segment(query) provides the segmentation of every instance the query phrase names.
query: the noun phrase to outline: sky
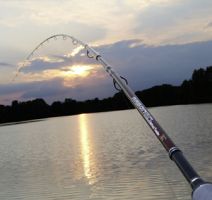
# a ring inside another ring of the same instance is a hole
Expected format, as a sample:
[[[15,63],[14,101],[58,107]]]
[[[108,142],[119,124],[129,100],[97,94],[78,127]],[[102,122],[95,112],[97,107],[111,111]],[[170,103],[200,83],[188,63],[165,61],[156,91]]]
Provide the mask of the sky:
[[[79,46],[73,45],[72,41],[67,38],[58,38],[50,40],[37,50],[27,62],[27,57],[37,45],[47,38],[55,34],[65,34],[70,35],[87,43],[102,55],[118,73],[128,79],[129,85],[135,91],[149,88],[156,85],[167,84],[180,85],[183,80],[191,78],[192,70],[212,65],[212,0],[206,0],[92,0],[88,1],[80,0],[16,0],[0,1],[0,104],[10,105],[13,100],[25,101],[37,98],[43,98],[50,104],[54,101],[70,98],[80,100],[91,99],[97,97],[101,99],[111,96],[116,92],[111,79],[99,64],[93,60],[86,57],[86,52]],[[13,79],[19,66],[23,66],[17,77]]]

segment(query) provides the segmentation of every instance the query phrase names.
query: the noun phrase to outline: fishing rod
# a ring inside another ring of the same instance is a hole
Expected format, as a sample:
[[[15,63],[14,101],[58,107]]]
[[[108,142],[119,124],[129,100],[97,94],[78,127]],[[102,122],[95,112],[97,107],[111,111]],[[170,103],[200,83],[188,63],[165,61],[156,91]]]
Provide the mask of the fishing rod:
[[[58,34],[50,37],[45,40],[38,45],[27,58],[28,60],[33,56],[34,52],[42,46],[46,42],[53,38],[61,37],[64,39],[68,38],[71,39],[74,45],[82,45],[87,53],[87,57],[95,60],[101,64],[107,73],[111,76],[113,80],[115,85],[117,84],[140,114],[144,119],[151,129],[157,138],[161,143],[167,152],[171,160],[174,161],[182,173],[183,175],[190,185],[192,189],[192,200],[212,200],[212,184],[203,180],[194,169],[189,162],[185,157],[182,152],[174,143],[168,135],[145,106],[128,85],[127,81],[116,72],[113,69],[102,57],[100,54],[87,44],[69,35],[63,34]],[[23,66],[17,70],[20,71]]]
[[[153,116],[129,86],[125,79],[116,73],[108,63],[104,60],[100,54],[95,51],[91,47],[85,46],[87,50],[88,56],[90,51],[95,56],[93,56],[104,68],[108,74],[112,77],[116,84],[118,84],[121,89],[133,105],[138,111],[152,130],[163,146],[168,153],[171,160],[173,160],[189,183],[192,189],[192,200],[212,200],[212,184],[204,181],[197,173],[185,157],[182,152],[174,143],[168,135],[162,128]]]

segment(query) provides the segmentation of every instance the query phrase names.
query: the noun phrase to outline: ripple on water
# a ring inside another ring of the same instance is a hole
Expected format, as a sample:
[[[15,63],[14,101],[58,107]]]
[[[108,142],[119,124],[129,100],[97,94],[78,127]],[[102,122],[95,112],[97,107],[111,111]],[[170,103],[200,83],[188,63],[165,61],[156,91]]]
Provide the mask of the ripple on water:
[[[191,190],[177,168],[172,161],[170,161],[165,151],[135,110],[80,115],[49,119],[32,123],[19,124],[11,126],[4,126],[0,127],[0,170],[1,177],[0,186],[0,199],[5,200],[13,200],[17,199],[28,200],[68,200],[72,199],[77,200],[85,200],[89,199],[98,200],[112,200],[129,199],[138,200],[142,199],[147,200],[171,200],[169,199],[186,200],[191,199]],[[211,158],[212,150],[211,122],[212,118],[211,111],[212,105],[177,106],[165,107],[151,109],[151,111],[169,134],[183,150],[191,162],[201,175],[208,180],[212,180],[212,162]]]

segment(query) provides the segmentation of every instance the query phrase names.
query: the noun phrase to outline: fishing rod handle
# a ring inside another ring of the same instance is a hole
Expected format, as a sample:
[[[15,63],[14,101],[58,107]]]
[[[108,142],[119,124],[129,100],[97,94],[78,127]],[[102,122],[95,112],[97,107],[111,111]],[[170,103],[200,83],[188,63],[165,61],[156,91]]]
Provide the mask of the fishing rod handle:
[[[177,150],[179,151],[175,151],[170,158],[174,161],[184,176],[191,186],[193,190],[194,190],[200,186],[201,185],[205,184],[206,182],[202,180],[195,170],[193,168],[186,158],[184,156],[182,152],[183,151]]]

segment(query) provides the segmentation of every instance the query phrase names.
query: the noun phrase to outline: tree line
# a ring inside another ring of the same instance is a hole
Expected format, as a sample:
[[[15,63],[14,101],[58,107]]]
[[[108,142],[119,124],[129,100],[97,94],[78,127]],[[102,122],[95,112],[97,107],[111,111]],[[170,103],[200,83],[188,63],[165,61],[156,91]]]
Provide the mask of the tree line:
[[[47,104],[44,99],[37,99],[24,102],[20,102],[16,100],[13,101],[10,106],[0,105],[0,123],[13,122],[23,121],[27,120],[40,119],[50,117],[73,115],[84,113],[102,112],[129,109],[133,108],[129,101],[122,92],[118,92],[112,97],[106,98],[101,100],[96,98],[90,100],[82,101],[77,101],[73,99],[69,98],[65,99],[64,102],[57,101],[52,103],[51,105]],[[208,103],[212,103],[212,66],[210,66],[205,69],[201,68],[197,70],[194,70],[192,76],[190,80],[186,80],[179,86],[173,86],[168,84],[164,84],[159,86],[155,86],[151,88],[141,91],[137,91],[136,94],[142,101],[147,107],[161,106],[174,105],[185,104]]]

